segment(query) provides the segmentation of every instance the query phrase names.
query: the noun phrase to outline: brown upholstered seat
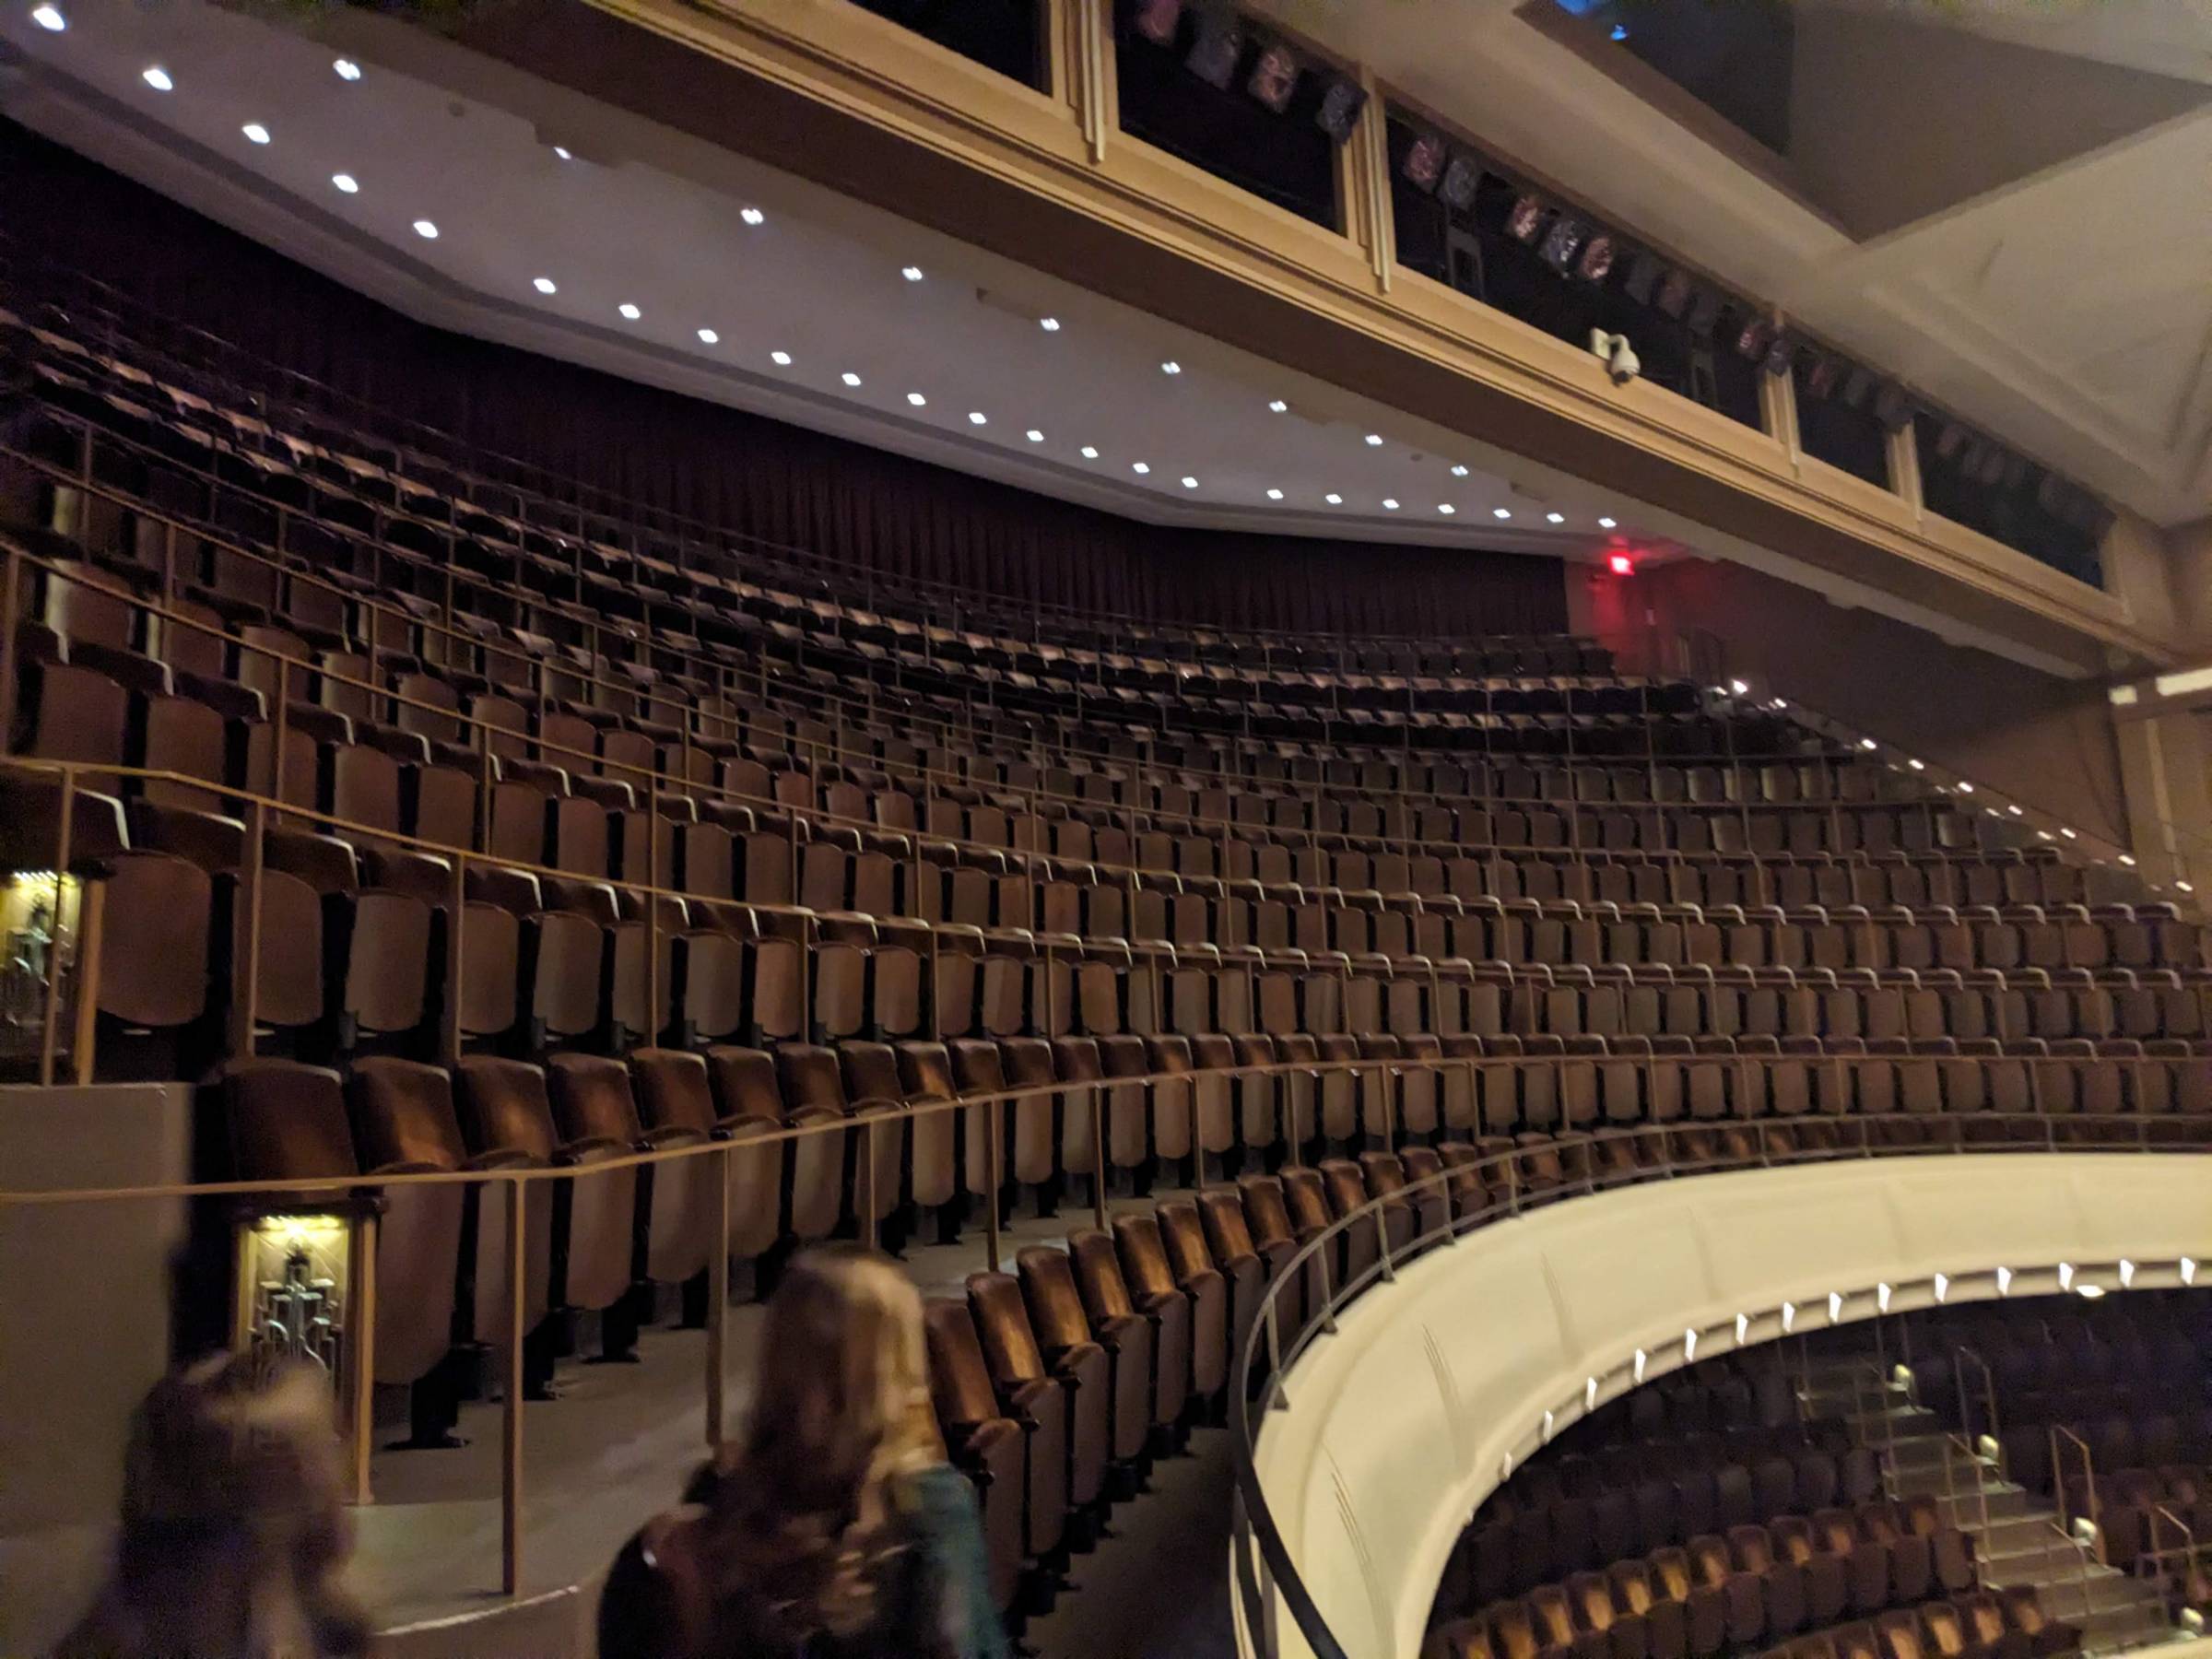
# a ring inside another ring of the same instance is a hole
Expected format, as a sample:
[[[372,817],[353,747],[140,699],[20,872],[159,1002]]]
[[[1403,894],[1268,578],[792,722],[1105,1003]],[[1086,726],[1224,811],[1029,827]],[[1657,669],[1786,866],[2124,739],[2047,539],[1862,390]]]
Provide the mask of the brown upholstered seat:
[[[1023,1441],[1019,1508],[1022,1518],[1021,1548],[1030,1557],[1046,1557],[1059,1547],[1067,1511],[1067,1403],[1058,1381],[1044,1376],[1004,1387],[995,1387],[966,1299],[930,1298],[924,1306],[934,1399],[949,1441],[972,1435],[982,1425],[1001,1416],[1020,1427]]]
[[[1002,1611],[1014,1606],[1029,1535],[1028,1450],[1024,1431],[1016,1422],[999,1414],[982,1365],[964,1301],[933,1298],[924,1306],[933,1403],[950,1460],[967,1474],[977,1488],[992,1594]]]
[[[1080,1341],[1060,1347],[1048,1368],[1017,1277],[1009,1274],[984,1272],[971,1275],[966,1282],[970,1309],[991,1374],[1003,1400],[1035,1402],[1032,1385],[1048,1379],[1057,1383],[1065,1413],[1066,1494],[1069,1505],[1079,1510],[1100,1500],[1112,1444],[1112,1361],[1105,1349],[1094,1341]]]
[[[1151,1421],[1158,1427],[1171,1427],[1182,1419],[1190,1394],[1193,1347],[1191,1301],[1178,1289],[1170,1288],[1135,1296],[1126,1281],[1112,1237],[1095,1230],[1083,1230],[1070,1235],[1068,1255],[1086,1313],[1094,1331],[1116,1319],[1134,1314],[1143,1317],[1152,1328]]]
[[[1228,1374],[1230,1307],[1230,1288],[1223,1276],[1203,1258],[1203,1238],[1196,1238],[1200,1258],[1185,1275],[1167,1247],[1159,1213],[1116,1216],[1112,1230],[1124,1277],[1138,1306],[1180,1295],[1189,1302],[1191,1391],[1204,1402],[1221,1394]]]
[[[1046,1364],[1054,1366],[1092,1341],[1104,1349],[1112,1363],[1111,1456],[1126,1464],[1142,1456],[1151,1419],[1150,1408],[1153,1371],[1151,1324],[1135,1313],[1091,1320],[1077,1281],[1069,1253],[1055,1248],[1034,1246],[1020,1251],[1015,1260],[1026,1307]]]

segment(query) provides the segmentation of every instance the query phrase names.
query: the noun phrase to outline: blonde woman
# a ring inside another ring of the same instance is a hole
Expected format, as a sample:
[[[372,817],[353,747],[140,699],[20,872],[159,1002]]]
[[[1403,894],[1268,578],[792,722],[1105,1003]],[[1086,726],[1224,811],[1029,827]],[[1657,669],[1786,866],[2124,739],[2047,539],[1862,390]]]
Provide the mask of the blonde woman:
[[[338,1583],[351,1538],[342,1501],[343,1468],[331,1394],[323,1374],[303,1365],[270,1369],[248,1356],[223,1353],[158,1382],[136,1412],[126,1459],[122,1523],[113,1572],[86,1618],[56,1650],[56,1659],[350,1659],[368,1651],[369,1620]]]
[[[754,1398],[743,1433],[689,1488],[687,1506],[656,1518],[629,1542],[611,1571],[599,1614],[599,1659],[1005,1659],[1008,1649],[987,1588],[982,1538],[971,1492],[945,1461],[928,1395],[920,1297],[912,1284],[886,1257],[835,1246],[801,1255],[789,1267],[768,1307]]]

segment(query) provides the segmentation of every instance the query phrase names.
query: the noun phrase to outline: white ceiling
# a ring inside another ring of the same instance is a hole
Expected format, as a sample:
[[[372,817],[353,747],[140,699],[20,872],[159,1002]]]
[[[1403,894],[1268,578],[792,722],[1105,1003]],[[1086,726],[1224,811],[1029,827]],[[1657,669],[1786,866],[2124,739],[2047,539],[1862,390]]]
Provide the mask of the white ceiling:
[[[2157,523],[2172,525],[2212,512],[2212,0],[1800,0],[1796,104],[1865,123],[1832,170],[1873,194],[1920,187],[1932,171],[1983,184],[1877,236],[1857,240],[1789,165],[1717,122],[1684,124],[1678,99],[1644,95],[1656,78],[1593,27],[1585,36],[1544,1],[1501,0],[1428,0],[1420,6],[1347,5],[1339,0],[1252,0],[1516,162],[1751,296],[1782,305],[1806,327]],[[1937,59],[1960,72],[1924,86]]]
[[[416,316],[1154,522],[1594,557],[1626,544],[1660,556],[1675,547],[1589,486],[1461,443],[1388,410],[748,160],[717,152],[718,189],[603,136],[546,134],[505,111],[364,57],[358,80],[338,76],[330,49],[252,16],[196,1],[55,0],[69,26],[57,33],[36,26],[30,0],[0,0],[0,40],[21,53],[20,72],[0,84],[0,111]],[[147,85],[143,72],[158,65],[171,89]]]
[[[2016,44],[2164,76],[2212,83],[2212,0],[1817,0],[1825,6],[1903,16],[1917,21]]]

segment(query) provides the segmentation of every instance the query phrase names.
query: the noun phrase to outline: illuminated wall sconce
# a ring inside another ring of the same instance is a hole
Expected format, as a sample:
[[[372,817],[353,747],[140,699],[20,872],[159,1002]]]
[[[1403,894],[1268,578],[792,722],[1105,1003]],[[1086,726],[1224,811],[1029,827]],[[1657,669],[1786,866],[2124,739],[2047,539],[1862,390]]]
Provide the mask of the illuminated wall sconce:
[[[2117,1263],[2118,1277],[2123,1288],[2131,1288],[2136,1270],[2135,1264],[2130,1260],[2124,1258]]]
[[[1939,1272],[1933,1277],[1933,1287],[1935,1299],[1939,1304],[1947,1301],[1950,1280],[1947,1275]]]
[[[1634,1382],[1639,1384],[1643,1382],[1648,1362],[1648,1356],[1645,1350],[1639,1348],[1634,1352],[1632,1372]]]
[[[1887,1282],[1877,1284],[1877,1312],[1885,1314],[1888,1312],[1892,1297],[1892,1287]]]
[[[1783,1301],[1780,1310],[1783,1329],[1785,1335],[1793,1331],[1796,1311],[1796,1306],[1793,1302]]]
[[[1995,1269],[1995,1281],[2000,1296],[2008,1296],[2013,1273],[2008,1267],[2000,1266]]]

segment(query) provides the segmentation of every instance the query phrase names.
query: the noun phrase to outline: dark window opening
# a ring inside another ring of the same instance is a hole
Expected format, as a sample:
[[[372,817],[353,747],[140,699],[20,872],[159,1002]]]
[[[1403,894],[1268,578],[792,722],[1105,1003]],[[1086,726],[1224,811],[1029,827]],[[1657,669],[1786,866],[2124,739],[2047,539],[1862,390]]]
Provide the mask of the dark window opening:
[[[1767,148],[1780,155],[1789,151],[1794,43],[1794,18],[1786,0],[1555,0],[1561,9],[1586,18],[1617,44]]]
[[[1315,123],[1331,77],[1308,70],[1300,75],[1287,107],[1278,114],[1245,89],[1263,41],[1257,31],[1244,28],[1233,74],[1226,88],[1216,88],[1185,65],[1202,26],[1201,7],[1184,7],[1173,46],[1162,46],[1136,30],[1132,5],[1116,6],[1116,53],[1121,126],[1125,132],[1299,216],[1332,229],[1340,228],[1335,142]]]
[[[1641,378],[1702,404],[1756,430],[1762,428],[1759,366],[1732,349],[1744,318],[1740,306],[1725,304],[1707,335],[1630,296],[1623,287],[1632,262],[1625,251],[1604,279],[1594,282],[1556,272],[1536,248],[1512,236],[1505,228],[1520,189],[1507,179],[1486,169],[1467,208],[1453,209],[1439,195],[1423,192],[1404,176],[1403,163],[1420,131],[1394,117],[1387,125],[1397,262],[1578,347],[1586,347],[1594,328],[1627,335],[1641,361]]]
[[[1947,457],[1938,453],[1945,419],[1923,415],[1913,425],[1924,502],[1929,511],[1980,533],[2100,589],[2104,584],[2097,535],[2051,513],[2039,500],[2040,470],[2030,466],[2019,480],[1983,484],[1966,465],[1974,446],[1962,443]]]
[[[960,55],[1041,91],[1049,91],[1041,0],[853,0],[865,9],[904,27]]]
[[[1845,399],[1840,382],[1824,395],[1816,394],[1814,378],[1822,371],[1820,366],[1800,361],[1795,370],[1794,387],[1800,442],[1806,453],[1883,488],[1894,488],[1888,464],[1888,432],[1870,406],[1853,407]],[[1872,394],[1868,390],[1865,397],[1870,406]]]

